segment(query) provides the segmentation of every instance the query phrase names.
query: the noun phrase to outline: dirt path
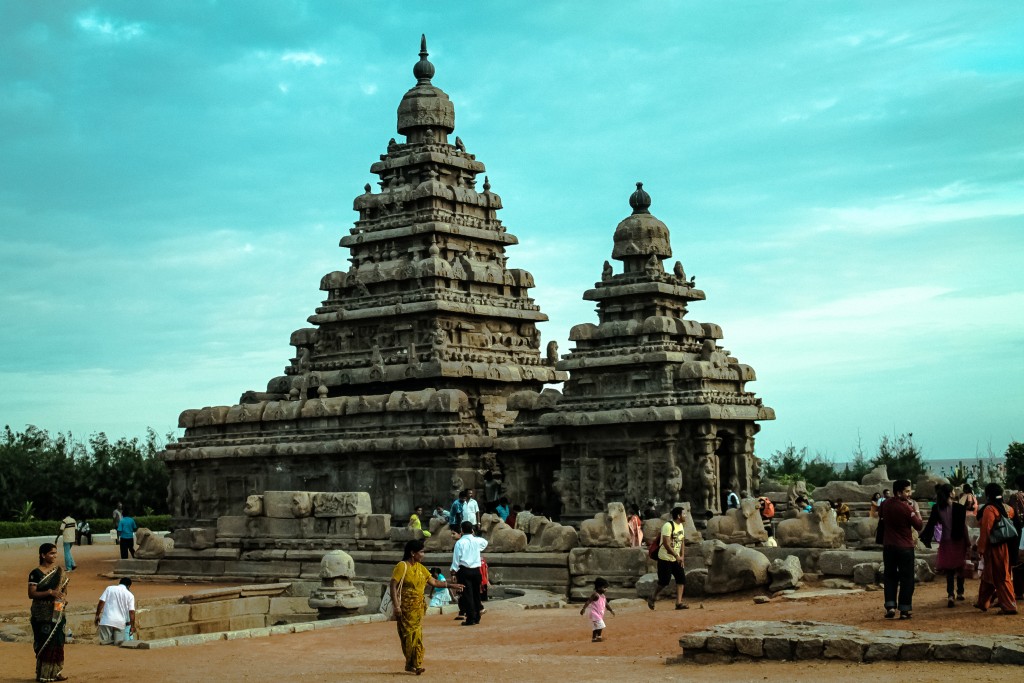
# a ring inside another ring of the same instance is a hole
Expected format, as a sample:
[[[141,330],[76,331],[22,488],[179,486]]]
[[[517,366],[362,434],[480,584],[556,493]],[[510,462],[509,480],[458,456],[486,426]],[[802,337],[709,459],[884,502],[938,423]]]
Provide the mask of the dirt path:
[[[912,626],[915,630],[1024,635],[1023,618],[978,613],[963,602],[954,610],[945,608],[944,585],[937,582],[920,586],[915,596],[916,609],[911,623],[881,620],[881,593],[873,592],[801,602],[775,602],[756,606],[748,595],[692,601],[691,610],[675,611],[663,602],[653,614],[640,601],[624,606],[608,618],[605,643],[589,643],[589,625],[574,609],[491,612],[479,626],[464,628],[447,616],[430,616],[425,621],[426,672],[421,680],[482,680],[554,683],[694,680],[735,683],[739,681],[801,681],[862,683],[894,676],[903,681],[936,681],[942,679],[1004,679],[1020,675],[1013,667],[936,662],[857,664],[837,662],[767,662],[712,665],[664,665],[665,658],[679,654],[678,636],[718,623],[744,619],[799,619],[827,621],[877,629]],[[147,651],[129,651],[79,642],[66,647],[66,672],[74,681],[143,681],[147,683],[177,683],[183,681],[376,681],[407,678],[393,624],[380,623],[252,640],[222,641],[198,646]],[[108,545],[76,549],[79,568],[74,574],[71,596],[75,609],[91,609],[107,581],[98,575],[109,570],[116,550]],[[0,555],[0,612],[27,612],[26,581],[35,558],[33,550],[3,550]],[[31,681],[34,663],[30,644],[0,642],[0,681]],[[159,584],[140,581],[133,586],[139,602],[192,592],[209,584]],[[968,582],[968,595],[976,592],[977,582]]]

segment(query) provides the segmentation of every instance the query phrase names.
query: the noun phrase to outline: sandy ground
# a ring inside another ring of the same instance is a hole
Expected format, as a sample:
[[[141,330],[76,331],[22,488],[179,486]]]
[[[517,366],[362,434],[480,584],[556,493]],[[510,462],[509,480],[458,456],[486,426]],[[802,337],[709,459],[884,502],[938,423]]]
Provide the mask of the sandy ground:
[[[509,611],[492,610],[478,626],[463,628],[448,615],[429,616],[425,621],[426,671],[422,679],[540,682],[611,681],[769,681],[862,682],[894,677],[911,681],[1010,679],[1021,675],[1014,667],[936,662],[855,664],[838,662],[767,662],[709,665],[665,665],[665,658],[679,654],[678,636],[718,623],[743,619],[778,620],[819,620],[877,629],[911,627],[915,630],[1024,635],[1023,618],[978,613],[969,606],[978,582],[968,581],[968,601],[951,610],[945,607],[944,582],[927,583],[916,591],[914,619],[909,622],[883,621],[880,591],[801,602],[779,602],[754,606],[751,594],[692,601],[689,611],[672,611],[670,602],[661,602],[653,613],[640,601],[630,601],[608,617],[604,643],[591,643],[589,625],[576,609]],[[393,623],[378,623],[251,640],[223,641],[189,647],[136,652],[80,642],[66,646],[66,673],[73,681],[143,681],[147,683],[190,681],[377,681],[408,678]],[[77,569],[70,587],[71,610],[91,610],[108,581],[99,575],[110,570],[116,551],[111,545],[76,548]],[[36,559],[32,549],[0,551],[0,614],[28,614],[27,577]],[[30,644],[0,642],[0,682],[33,680],[34,662]],[[209,587],[205,584],[154,583],[137,580],[133,587],[139,603]]]

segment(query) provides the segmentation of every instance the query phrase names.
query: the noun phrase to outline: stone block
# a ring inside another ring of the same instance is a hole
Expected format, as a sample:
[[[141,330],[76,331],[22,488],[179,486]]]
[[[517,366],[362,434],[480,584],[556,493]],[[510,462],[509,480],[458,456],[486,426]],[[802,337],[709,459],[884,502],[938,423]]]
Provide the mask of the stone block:
[[[840,576],[852,576],[854,567],[859,564],[876,562],[881,563],[883,553],[874,551],[825,550],[818,557],[818,569],[823,575]]]
[[[263,515],[270,518],[285,519],[292,519],[306,517],[312,513],[312,498],[309,492],[302,491],[264,491],[263,496]]]
[[[262,549],[260,550],[253,550],[242,552],[237,559],[244,561],[255,562],[261,562],[276,561],[288,559],[288,551],[280,549]]]
[[[725,663],[733,662],[731,656],[715,653],[701,652],[694,655],[694,662],[703,665]]]
[[[858,564],[853,567],[853,583],[859,585],[868,585],[876,583],[880,564],[872,562],[868,562]]]
[[[735,649],[735,643],[731,637],[714,635],[708,637],[705,646],[706,651],[722,654],[731,654]]]
[[[161,574],[165,574],[181,576],[202,575],[223,575],[225,567],[225,562],[221,560],[181,559],[165,559],[160,561],[160,568]]]
[[[331,518],[326,518],[307,517],[300,520],[300,534],[302,538],[313,539],[322,539],[329,535],[331,530]]]
[[[404,543],[411,540],[424,539],[423,532],[419,529],[414,529],[406,527],[392,527],[390,531],[390,540],[394,543]]]
[[[225,640],[251,639],[252,635],[251,631],[246,629],[240,629],[229,631],[224,633]]]
[[[177,646],[183,646],[196,645],[224,639],[223,633],[217,632],[215,633],[205,633],[180,637],[174,640]]]
[[[292,562],[282,561],[251,562],[246,561],[225,563],[225,574],[232,575],[251,576],[265,578],[298,577],[300,573],[300,565]]]
[[[931,644],[924,642],[907,642],[900,645],[899,660],[904,661],[918,661],[928,659],[931,648]]]
[[[864,654],[864,661],[867,662],[895,660],[899,658],[900,644],[893,642],[876,642],[868,644]]]
[[[759,658],[764,656],[764,652],[763,639],[759,637],[737,637],[735,640],[736,650],[739,654]]]
[[[216,527],[193,527],[188,529],[188,540],[184,547],[199,550],[214,547],[216,543]],[[175,541],[176,546],[178,541]]]
[[[794,658],[806,660],[820,659],[822,656],[824,642],[821,638],[813,638],[803,637],[794,640]]]
[[[1024,665],[1024,643],[1016,644],[996,644],[992,650],[990,662],[996,664],[1003,664]]]
[[[256,517],[251,519],[249,536],[257,538],[263,537],[268,538],[286,538],[290,539],[299,538],[301,533],[300,528],[300,520],[293,518]]]
[[[318,517],[342,517],[360,515],[368,515],[372,513],[372,507],[369,492],[320,492],[312,494],[313,514]]]
[[[251,615],[234,616],[229,618],[229,630],[235,632],[246,629],[264,628],[267,624],[267,617],[263,614],[249,614]]]
[[[931,657],[938,660],[947,660],[978,663],[989,662],[993,652],[993,644],[991,640],[974,639],[963,642],[952,642],[932,645]]]
[[[369,539],[386,539],[390,536],[391,530],[391,515],[377,514],[375,515],[367,515],[366,520],[366,524],[362,529],[360,538]]]
[[[197,634],[205,634],[220,633],[231,630],[230,619],[225,618],[206,621],[201,621],[193,622],[196,627]]]
[[[173,624],[151,629],[144,627],[140,629],[140,637],[148,641],[163,639],[172,639],[182,636],[194,634],[198,632],[198,628],[196,624],[192,622]]]
[[[768,659],[777,660],[785,660],[792,659],[792,645],[789,637],[765,637],[763,641],[764,657]]]
[[[270,601],[269,613],[271,617],[301,615],[315,614],[316,610],[309,607],[308,602],[308,598],[298,597],[272,597]]]
[[[642,548],[612,548],[584,547],[571,549],[568,555],[569,574],[574,576],[585,575],[599,575],[603,576],[612,575],[641,575],[645,573],[647,562],[646,550]]]
[[[705,648],[707,637],[707,633],[692,633],[680,637],[679,642],[680,645],[683,650],[701,650]]]
[[[157,573],[160,563],[159,559],[123,559],[117,561],[116,568],[116,574],[121,575],[139,576],[142,575],[152,575]]]
[[[186,604],[173,604],[144,609],[138,609],[137,614],[137,624],[141,629],[157,628],[177,624],[189,622],[191,614],[191,606]]]
[[[824,657],[828,659],[839,659],[858,662],[863,660],[866,643],[855,639],[847,638],[832,638],[825,641]]]
[[[192,605],[191,617],[193,621],[200,621],[243,616],[253,614],[266,614],[269,610],[270,598],[262,596],[225,600]]]
[[[247,536],[248,532],[248,523],[249,517],[244,516],[222,516],[218,518],[217,523],[216,532],[218,537],[224,537],[239,538]]]

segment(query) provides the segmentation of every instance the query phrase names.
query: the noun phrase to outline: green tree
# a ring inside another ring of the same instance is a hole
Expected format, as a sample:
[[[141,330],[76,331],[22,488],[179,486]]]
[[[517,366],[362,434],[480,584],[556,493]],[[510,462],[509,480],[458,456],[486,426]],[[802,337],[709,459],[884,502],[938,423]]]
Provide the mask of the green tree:
[[[872,466],[886,465],[890,479],[906,479],[912,482],[927,471],[920,449],[912,442],[912,432],[895,436],[891,438],[886,434],[881,437],[878,449],[878,453],[871,461]]]
[[[839,477],[839,480],[860,482],[874,467],[864,453],[861,439],[858,432],[857,444],[853,454],[852,461],[846,464]]]
[[[784,483],[800,480],[816,485],[821,485],[840,478],[834,463],[817,453],[809,459],[806,446],[798,450],[791,444],[781,451],[775,451],[763,464],[763,469],[768,478]]]
[[[1016,487],[1016,480],[1017,476],[1024,475],[1024,443],[1013,441],[1008,446],[1005,453],[1005,469],[1006,485],[1012,487]]]

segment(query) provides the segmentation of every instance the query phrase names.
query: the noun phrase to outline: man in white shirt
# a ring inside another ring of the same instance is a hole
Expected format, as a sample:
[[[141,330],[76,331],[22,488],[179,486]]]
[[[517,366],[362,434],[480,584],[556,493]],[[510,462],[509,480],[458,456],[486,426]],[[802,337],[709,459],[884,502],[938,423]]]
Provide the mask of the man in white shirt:
[[[479,624],[482,607],[481,596],[481,553],[487,546],[487,540],[473,535],[473,525],[468,521],[463,521],[460,532],[453,532],[457,539],[453,552],[451,570],[457,577],[458,582],[465,587],[459,598],[460,609],[465,615],[464,627]]]
[[[70,572],[76,568],[76,564],[73,558],[71,549],[76,540],[76,536],[77,522],[70,514],[62,520],[60,528],[60,534],[63,544],[66,571]]]
[[[463,521],[469,521],[474,528],[479,527],[479,506],[475,496],[475,491],[471,489],[467,489],[467,497],[463,509]]]
[[[95,617],[99,639],[101,645],[118,644],[125,640],[127,635],[137,632],[135,620],[135,598],[130,589],[132,582],[131,578],[125,577],[116,585],[107,587],[101,596],[97,605]]]

